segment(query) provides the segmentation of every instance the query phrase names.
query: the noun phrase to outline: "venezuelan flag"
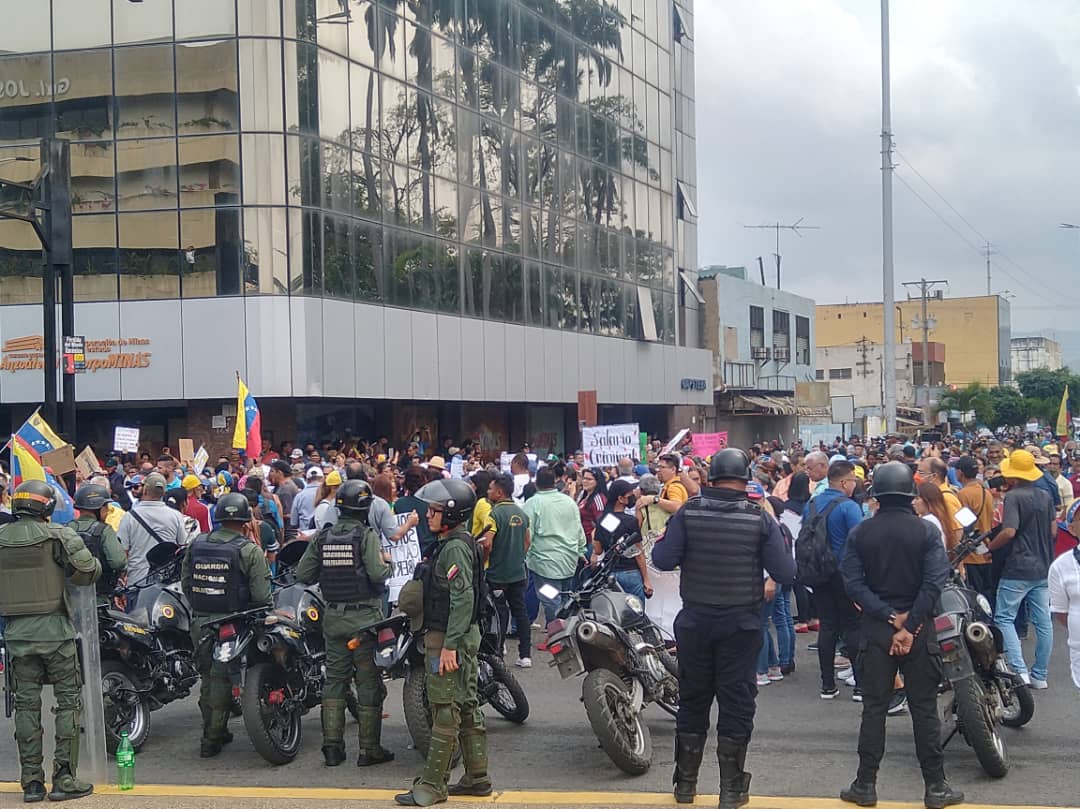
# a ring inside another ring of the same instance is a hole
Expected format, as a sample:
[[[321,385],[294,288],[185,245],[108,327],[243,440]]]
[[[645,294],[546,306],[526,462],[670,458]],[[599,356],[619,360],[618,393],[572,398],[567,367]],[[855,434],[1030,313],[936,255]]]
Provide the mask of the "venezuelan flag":
[[[16,487],[26,480],[35,480],[46,481],[46,474],[37,457],[26,441],[17,434],[11,437],[11,463],[12,488]]]
[[[238,386],[236,423],[232,444],[233,448],[243,450],[248,458],[258,458],[261,452],[261,415],[256,401],[239,375],[237,376]]]
[[[16,436],[23,440],[38,459],[45,453],[66,446],[67,442],[59,437],[41,415],[40,411],[36,410],[17,431]]]

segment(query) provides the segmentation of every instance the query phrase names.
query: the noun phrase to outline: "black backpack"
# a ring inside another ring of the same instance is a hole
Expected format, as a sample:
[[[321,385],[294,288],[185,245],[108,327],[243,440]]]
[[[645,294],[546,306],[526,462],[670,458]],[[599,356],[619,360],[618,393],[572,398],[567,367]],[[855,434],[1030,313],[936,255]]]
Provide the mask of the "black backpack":
[[[841,500],[837,499],[831,502],[818,514],[815,502],[811,501],[809,514],[803,522],[795,546],[795,554],[798,582],[811,587],[823,584],[831,579],[839,570],[839,563],[832,549],[828,533],[827,518]]]
[[[106,525],[99,521],[95,521],[90,527],[78,532],[86,547],[99,562],[101,566],[101,574],[97,582],[96,589],[99,594],[108,594],[112,592],[119,577],[119,573],[111,568],[104,552],[103,545],[103,535]]]
[[[474,598],[473,613],[471,623],[477,623],[486,620],[490,615],[491,600],[490,595],[490,587],[485,574],[483,551],[474,538],[472,545],[474,556],[473,582]],[[434,573],[436,561],[442,549],[446,546],[447,542],[438,542],[434,547],[429,557],[421,560],[414,569],[413,580],[422,581],[426,592],[431,586],[430,581]]]

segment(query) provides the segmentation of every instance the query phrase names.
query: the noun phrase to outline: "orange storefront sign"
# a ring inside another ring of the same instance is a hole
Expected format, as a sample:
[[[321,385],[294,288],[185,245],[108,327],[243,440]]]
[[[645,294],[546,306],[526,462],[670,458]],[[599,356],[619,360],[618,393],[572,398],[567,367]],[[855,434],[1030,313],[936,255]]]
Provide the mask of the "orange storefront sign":
[[[86,344],[86,371],[93,372],[104,370],[149,368],[151,364],[152,353],[149,349],[152,341],[148,338],[132,337],[128,338],[87,339]],[[15,372],[44,370],[45,364],[44,339],[40,334],[7,339],[0,347],[0,371]]]

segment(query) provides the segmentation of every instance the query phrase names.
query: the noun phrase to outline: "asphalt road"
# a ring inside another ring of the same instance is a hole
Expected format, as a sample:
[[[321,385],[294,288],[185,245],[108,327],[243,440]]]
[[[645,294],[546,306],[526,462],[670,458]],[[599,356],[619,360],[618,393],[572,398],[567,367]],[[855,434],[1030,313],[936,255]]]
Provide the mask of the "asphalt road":
[[[492,776],[499,790],[665,793],[670,791],[674,721],[655,708],[648,710],[655,760],[648,774],[631,778],[617,769],[597,745],[580,702],[580,680],[562,681],[544,653],[535,653],[533,670],[514,670],[528,693],[532,714],[524,726],[511,725],[487,709]],[[284,767],[269,767],[252,749],[239,718],[230,722],[237,739],[219,758],[205,760],[198,758],[199,723],[195,696],[153,714],[150,738],[137,759],[138,783],[222,786],[397,789],[406,787],[422,765],[419,756],[408,748],[409,739],[401,713],[400,683],[390,684],[383,744],[398,753],[395,762],[362,770],[348,763],[332,770],[322,765],[318,711],[305,718],[303,751],[296,761]],[[751,791],[757,796],[832,797],[853,778],[859,710],[846,688],[835,702],[819,700],[816,658],[805,649],[814,635],[798,635],[798,669],[794,675],[760,690],[756,730],[747,764],[754,777]],[[984,775],[970,749],[957,736],[946,749],[949,780],[966,792],[970,804],[1080,806],[1076,727],[1080,727],[1080,695],[1069,680],[1064,632],[1057,631],[1048,691],[1036,692],[1037,715],[1025,729],[1004,731],[1013,766],[1007,778],[997,781]],[[889,721],[888,752],[877,786],[881,800],[920,801],[922,781],[914,754],[909,717],[905,714]],[[9,719],[6,731],[0,731],[0,781],[18,780],[17,758]],[[715,794],[718,774],[715,758],[708,754],[702,771],[701,792]],[[356,753],[355,726],[350,720],[347,735],[351,763]],[[168,804],[175,807],[220,805],[192,800]],[[115,798],[94,798],[93,805],[111,805]],[[0,805],[9,805],[16,796],[0,794]]]

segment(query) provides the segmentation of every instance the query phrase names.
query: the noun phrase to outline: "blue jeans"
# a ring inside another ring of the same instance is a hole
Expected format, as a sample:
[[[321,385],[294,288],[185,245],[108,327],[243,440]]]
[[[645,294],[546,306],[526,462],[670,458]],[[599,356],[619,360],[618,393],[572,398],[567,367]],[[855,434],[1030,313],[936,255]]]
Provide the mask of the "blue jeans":
[[[769,667],[775,667],[779,665],[777,649],[769,629],[770,619],[773,613],[776,599],[764,602],[761,611],[761,629],[763,642],[757,658],[757,674],[767,674]]]
[[[646,598],[643,580],[640,570],[634,570],[625,570],[616,572],[615,577],[619,587],[626,593],[634,595],[641,599],[643,604]]]
[[[1036,629],[1036,649],[1035,660],[1030,672],[1031,678],[1046,681],[1053,643],[1053,631],[1049,609],[1049,598],[1047,580],[1020,580],[1004,579],[999,580],[994,621],[1002,633],[1008,662],[1017,674],[1024,674],[1028,672],[1015,624],[1015,620],[1021,604],[1026,604],[1029,619]]]
[[[551,585],[562,593],[572,591],[574,578],[570,577],[560,579],[548,578],[533,571],[532,575],[538,600],[543,609],[545,618],[545,626],[554,620],[563,600],[561,595],[549,600],[540,593],[541,588],[546,584]]]
[[[784,666],[794,664],[795,646],[795,638],[794,623],[790,608],[791,588],[782,588],[774,600],[771,616],[776,632],[779,665]]]

